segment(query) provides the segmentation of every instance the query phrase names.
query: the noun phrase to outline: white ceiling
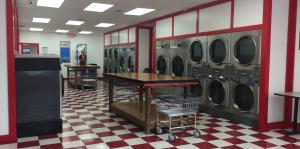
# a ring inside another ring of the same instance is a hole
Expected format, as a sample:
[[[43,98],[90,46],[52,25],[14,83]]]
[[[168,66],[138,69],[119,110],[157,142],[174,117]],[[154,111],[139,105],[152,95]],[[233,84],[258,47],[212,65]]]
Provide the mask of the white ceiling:
[[[44,28],[44,32],[53,32],[57,29],[67,29],[73,32],[78,32],[78,30],[83,30],[92,31],[98,33],[105,32],[135,24],[169,14],[175,12],[196,6],[202,4],[214,1],[216,0],[65,0],[65,1],[60,8],[36,7],[37,0],[17,0],[19,20],[19,23],[21,27],[21,30],[29,30],[29,27],[33,27]],[[103,13],[95,12],[91,12],[83,11],[84,8],[88,6],[91,2],[96,2],[110,4],[116,5]],[[151,13],[141,16],[133,16],[123,15],[123,13],[138,7],[147,8],[152,8],[157,10]],[[32,17],[51,18],[51,20],[49,24],[32,23]],[[69,26],[64,24],[69,20],[79,20],[81,19],[86,22],[80,26]],[[117,24],[111,27],[107,28],[94,28],[95,25],[102,22],[105,23],[112,23]]]

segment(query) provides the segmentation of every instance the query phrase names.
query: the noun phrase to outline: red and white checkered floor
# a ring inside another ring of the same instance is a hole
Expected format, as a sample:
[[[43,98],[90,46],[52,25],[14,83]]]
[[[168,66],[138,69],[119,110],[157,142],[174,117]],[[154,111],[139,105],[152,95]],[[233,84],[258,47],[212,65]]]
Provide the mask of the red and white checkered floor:
[[[112,113],[108,112],[108,104],[107,89],[103,82],[99,82],[97,91],[84,91],[68,88],[66,90],[63,106],[63,133],[23,138],[19,138],[17,143],[14,144],[0,145],[0,149],[13,149],[17,148],[28,149],[60,149],[64,148],[77,149],[105,149],[109,148],[130,149],[173,148],[186,149],[203,148],[201,149],[218,148],[226,148],[230,149],[241,148],[255,149],[266,148],[300,148],[300,135],[288,136],[284,130],[279,130],[260,133],[250,127],[240,124],[234,123],[225,119],[214,117],[203,113],[199,113],[198,122],[198,127],[202,134],[199,138],[192,137],[192,129],[185,132],[179,132],[175,133],[178,138],[175,142],[171,142],[167,141],[168,134],[157,135],[153,134],[146,135],[142,130],[132,123]]]

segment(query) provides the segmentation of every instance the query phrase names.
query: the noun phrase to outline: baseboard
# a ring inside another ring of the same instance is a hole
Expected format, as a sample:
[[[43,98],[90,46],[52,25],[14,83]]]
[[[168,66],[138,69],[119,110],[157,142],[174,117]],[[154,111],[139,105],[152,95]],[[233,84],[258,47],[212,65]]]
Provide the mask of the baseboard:
[[[56,119],[58,120],[39,121],[32,122],[28,122],[18,123],[17,126],[17,136],[20,137],[27,137],[44,135],[49,134],[61,133],[62,131],[62,126],[63,124],[61,119]]]
[[[7,135],[3,135],[5,136],[0,136],[0,145],[5,144],[16,143],[17,141],[17,137],[15,136]]]

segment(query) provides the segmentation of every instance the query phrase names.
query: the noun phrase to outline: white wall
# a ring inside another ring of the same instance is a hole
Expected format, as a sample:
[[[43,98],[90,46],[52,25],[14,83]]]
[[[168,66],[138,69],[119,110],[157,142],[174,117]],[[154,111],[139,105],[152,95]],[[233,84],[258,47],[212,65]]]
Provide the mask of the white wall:
[[[95,63],[101,67],[99,72],[98,73],[100,77],[104,69],[103,68],[103,34],[79,35],[75,38],[70,38],[65,34],[50,33],[36,32],[31,32],[23,31],[21,32],[20,33],[20,42],[37,43],[39,43],[40,48],[40,52],[42,55],[42,47],[48,47],[48,53],[53,53],[59,55],[60,53],[60,41],[70,41],[71,55],[71,63],[69,64],[75,64],[75,49],[78,43],[79,44],[87,44],[87,64],[91,63]],[[66,76],[66,68],[63,66],[67,63],[63,63],[65,64],[62,64],[62,71],[65,78]]]
[[[146,68],[149,68],[149,51],[150,47],[149,43],[150,39],[150,33],[148,29],[139,29],[139,42],[138,46],[139,44],[138,50],[139,48],[139,65],[138,72],[144,72],[142,71]]]
[[[8,118],[8,91],[7,64],[7,50],[6,31],[6,2],[5,0],[1,0],[0,3],[0,71],[1,69],[0,74],[0,136],[4,135],[8,135],[9,132],[8,127],[9,129]]]
[[[269,87],[268,118],[268,122],[276,122],[284,120],[284,101],[282,97],[274,96],[274,92],[281,92],[285,90],[285,80],[286,64],[287,42],[288,20],[289,5],[289,1],[276,0],[272,0],[272,9],[271,36],[270,59]]]
[[[300,42],[299,44],[300,36],[299,38],[300,25],[299,27],[300,23],[300,1],[298,0],[297,7],[297,23],[296,38],[295,53],[295,57],[294,74],[294,91],[300,91],[300,76],[299,78],[300,74],[300,48],[299,46]],[[300,111],[299,109],[298,116],[298,122],[300,122],[300,114],[299,116]]]

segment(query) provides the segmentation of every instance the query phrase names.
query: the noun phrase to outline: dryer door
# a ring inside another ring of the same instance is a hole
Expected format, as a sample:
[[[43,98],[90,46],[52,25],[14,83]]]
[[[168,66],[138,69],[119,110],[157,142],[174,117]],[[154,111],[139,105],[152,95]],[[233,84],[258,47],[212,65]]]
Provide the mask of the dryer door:
[[[112,54],[113,56],[113,52],[111,48],[109,51],[109,58],[112,59],[113,58]]]
[[[184,62],[181,56],[178,55],[174,57],[172,61],[172,73],[176,76],[183,76],[185,67],[184,64]]]
[[[120,70],[123,71],[125,70],[125,60],[124,56],[121,56],[120,59]]]
[[[240,38],[239,38],[235,44],[234,47],[234,56],[236,61],[241,65],[251,65],[251,64],[254,59],[256,55],[257,46],[253,38],[249,36],[244,36]]]
[[[245,84],[238,84],[234,89],[234,106],[240,110],[244,112],[246,112],[250,111],[254,104],[254,95],[253,91],[251,87]]]
[[[104,54],[104,58],[108,58],[108,54],[106,53],[108,53],[107,50],[108,49],[105,49]]]
[[[134,72],[134,60],[133,56],[129,56],[127,60],[127,65],[129,73],[130,72]]]
[[[191,45],[189,54],[190,58],[192,61],[193,62],[198,64],[201,63],[203,56],[203,46],[201,42],[199,41],[193,41]]]
[[[192,85],[190,89],[191,95],[195,97],[201,97],[203,94],[203,86],[200,80],[197,85]]]
[[[119,52],[117,48],[114,50],[114,59],[117,60],[119,59]]]
[[[208,97],[211,102],[216,105],[219,105],[223,103],[224,100],[225,102],[225,90],[223,86],[219,81],[214,80],[209,84],[208,89]]]
[[[159,56],[156,63],[157,71],[158,74],[166,74],[167,68],[167,61],[165,57],[161,55],[162,56]]]
[[[226,46],[223,40],[221,39],[217,39],[215,40],[210,44],[209,49],[209,56],[212,62],[219,65],[223,63],[226,57]]]

